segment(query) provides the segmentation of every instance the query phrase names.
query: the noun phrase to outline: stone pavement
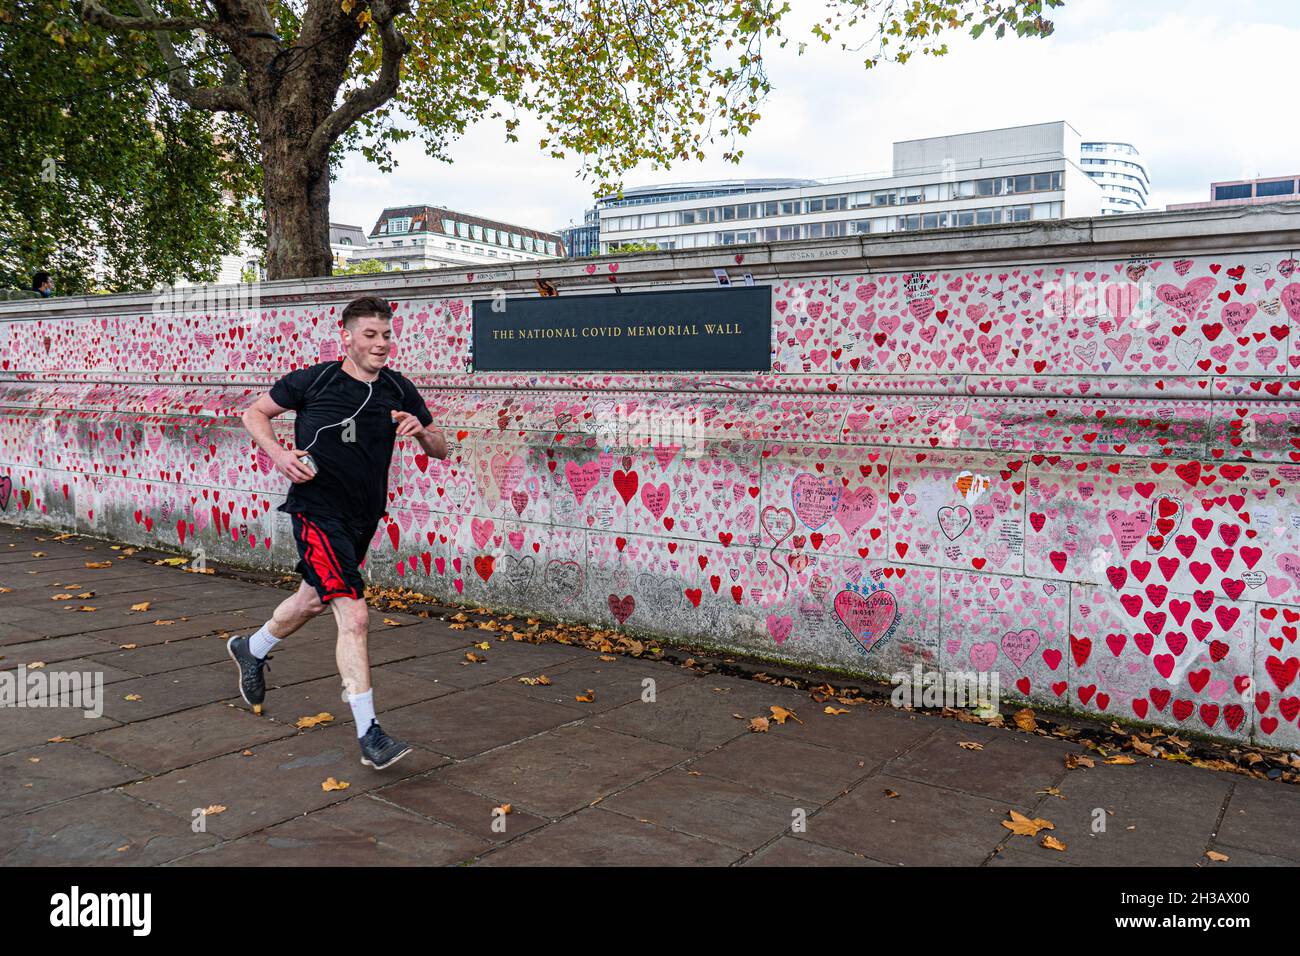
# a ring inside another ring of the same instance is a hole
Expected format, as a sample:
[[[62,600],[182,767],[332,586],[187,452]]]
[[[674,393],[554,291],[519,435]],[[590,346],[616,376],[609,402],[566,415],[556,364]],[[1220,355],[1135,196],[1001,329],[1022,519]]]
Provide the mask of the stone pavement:
[[[241,701],[222,635],[254,631],[287,592],[265,585],[155,565],[103,543],[0,525],[0,615],[0,670],[45,662],[44,672],[102,672],[102,716],[90,718],[74,708],[0,708],[0,863],[7,865],[684,865],[1293,866],[1300,863],[1300,787],[1141,758],[1136,765],[1067,770],[1064,757],[1083,748],[1062,740],[866,704],[830,717],[802,691],[629,657],[606,658],[582,647],[492,640],[486,650],[471,647],[484,633],[404,614],[372,612],[371,657],[382,726],[418,749],[387,772],[363,767],[335,668],[331,617],[316,619],[273,651],[265,715],[255,717]],[[1053,851],[1000,825],[1011,810],[1052,821],[1066,852]],[[753,734],[747,722],[777,704],[800,717]],[[297,719],[326,711],[334,722],[298,731]],[[1094,808],[1105,808],[1106,832],[1093,833]],[[656,702],[641,701],[646,677],[656,681]],[[529,686],[518,679],[543,674],[551,684]],[[330,777],[350,785],[341,791],[321,788]],[[1230,857],[1225,865],[1208,861],[1207,849]],[[503,833],[492,811],[507,803]]]

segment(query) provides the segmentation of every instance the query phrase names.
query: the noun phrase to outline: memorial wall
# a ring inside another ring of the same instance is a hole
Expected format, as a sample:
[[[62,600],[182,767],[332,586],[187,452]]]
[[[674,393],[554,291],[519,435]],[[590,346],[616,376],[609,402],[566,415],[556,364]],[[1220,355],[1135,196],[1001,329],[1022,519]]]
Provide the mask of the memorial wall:
[[[1272,206],[754,246],[534,265],[262,284],[204,299],[186,291],[0,304],[0,520],[163,547],[245,565],[289,570],[297,559],[286,515],[275,511],[288,486],[241,428],[239,412],[284,372],[340,356],[338,313],[357,294],[382,294],[395,308],[393,365],[416,382],[451,445],[447,461],[429,460],[414,442],[398,443],[388,508],[364,568],[370,579],[462,602],[572,620],[877,678],[920,668],[997,676],[1006,699],[1295,750],[1300,735],[1300,206]],[[539,277],[560,294],[538,296]]]

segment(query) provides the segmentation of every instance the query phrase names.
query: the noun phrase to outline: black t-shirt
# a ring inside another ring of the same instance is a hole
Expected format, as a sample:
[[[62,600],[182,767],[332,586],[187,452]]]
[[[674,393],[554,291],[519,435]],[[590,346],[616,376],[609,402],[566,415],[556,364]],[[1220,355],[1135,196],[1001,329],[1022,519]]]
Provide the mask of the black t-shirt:
[[[398,427],[390,418],[393,409],[412,413],[426,428],[434,419],[413,383],[397,372],[385,367],[373,383],[362,382],[343,370],[341,361],[323,363],[286,374],[271,387],[270,398],[279,406],[296,411],[294,448],[307,450],[318,466],[315,478],[300,484],[291,484],[287,499],[278,509],[288,513],[304,512],[329,515],[359,522],[373,521],[387,512],[388,475]]]

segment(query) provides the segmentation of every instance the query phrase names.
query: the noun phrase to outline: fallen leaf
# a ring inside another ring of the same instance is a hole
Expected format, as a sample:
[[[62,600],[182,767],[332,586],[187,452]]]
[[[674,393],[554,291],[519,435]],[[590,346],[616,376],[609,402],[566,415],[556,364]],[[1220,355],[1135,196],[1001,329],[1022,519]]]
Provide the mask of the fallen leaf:
[[[85,567],[89,569],[96,569],[110,567],[112,566],[112,561],[104,561],[100,562],[85,562]]]
[[[141,695],[135,694],[128,694],[130,695],[125,695],[123,699],[127,701],[137,701],[142,700]]]
[[[1040,829],[1054,829],[1054,824],[1042,818],[1031,819],[1011,809],[1009,813],[1011,821],[1001,821],[1003,826],[1018,835],[1023,835],[1031,837],[1036,836]]]
[[[959,743],[959,747],[966,750],[975,751],[983,751],[983,745],[977,742],[964,741]]]
[[[748,729],[752,732],[768,732],[769,728],[769,720],[765,717],[759,717],[751,718]]]
[[[1024,708],[1015,713],[1013,717],[1014,722],[1018,728],[1024,731],[1031,732],[1037,730],[1037,725],[1034,712],[1031,708]]]
[[[884,796],[888,798],[898,798],[899,794],[895,791],[891,789],[885,789],[883,792]]]
[[[185,557],[172,557],[174,558],[162,559],[154,563],[159,565],[178,566],[189,562],[191,558]]]
[[[829,705],[825,707],[823,712],[828,715],[836,715],[845,714],[851,712],[846,708],[836,708]]]
[[[1121,754],[1118,754],[1105,758],[1104,763],[1115,765],[1130,765],[1136,763],[1135,759],[1129,756]]]
[[[47,743],[58,743],[69,742],[70,739],[60,735],[55,737],[47,739]]]
[[[28,664],[26,669],[31,670],[40,669],[46,667],[46,662],[42,661],[36,661]]]
[[[124,650],[130,650],[137,649],[138,645],[134,643],[125,644],[119,645],[119,649]]]
[[[575,701],[580,702],[594,702],[595,698],[595,693],[594,689],[586,689],[585,694],[575,695]]]
[[[1067,851],[1067,845],[1050,834],[1046,834],[1039,845],[1045,848],[1052,849],[1061,852]]]
[[[294,725],[299,729],[305,729],[332,722],[334,719],[333,715],[327,712],[322,712],[314,716],[305,716],[298,719]]]
[[[156,626],[163,626],[175,624],[174,620],[156,620],[152,623]]]
[[[772,714],[772,719],[782,726],[787,718],[792,718],[797,722],[802,724],[802,720],[798,718],[795,713],[777,705],[771,705],[769,708]]]
[[[139,612],[146,611],[150,608],[151,601],[145,601],[133,605],[129,608],[131,612]]]
[[[471,652],[467,652],[465,655],[466,661],[471,662],[485,662],[487,659]]]
[[[33,553],[32,551],[31,556],[35,558],[45,557],[47,553],[38,551]]]
[[[502,815],[510,814],[512,811],[512,805],[507,803],[495,808],[494,809],[494,813],[498,813]]]
[[[73,594],[69,593],[60,593],[51,596],[51,601],[58,601],[73,599]]]
[[[519,682],[524,683],[529,686],[535,686],[539,685],[548,686],[553,682],[544,674],[537,677],[520,677]]]
[[[1065,765],[1067,769],[1077,769],[1078,767],[1093,768],[1095,765],[1093,759],[1087,755],[1075,754],[1067,754],[1065,758]]]
[[[1209,859],[1216,862],[1226,862],[1230,860],[1230,856],[1211,850],[1206,852],[1205,856]]]
[[[344,781],[340,782],[331,776],[321,784],[322,790],[328,792],[345,790],[350,786],[349,782]]]
[[[471,645],[478,648],[484,650],[490,649],[490,642],[485,641],[479,642]]]
[[[226,811],[227,807],[223,805],[216,805],[214,804],[202,810],[202,815],[215,815]]]
[[[401,626],[401,622],[393,620],[389,618],[384,618],[383,621],[384,624],[390,626]]]
[[[1039,794],[1055,796],[1065,799],[1065,797],[1057,787],[1050,787],[1044,790],[1036,791],[1036,794]]]

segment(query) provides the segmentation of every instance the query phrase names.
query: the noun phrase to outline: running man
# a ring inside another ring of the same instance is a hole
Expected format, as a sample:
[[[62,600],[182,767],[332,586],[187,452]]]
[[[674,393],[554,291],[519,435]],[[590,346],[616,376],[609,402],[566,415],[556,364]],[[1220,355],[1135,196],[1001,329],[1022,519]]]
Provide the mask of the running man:
[[[280,510],[289,513],[300,558],[295,570],[304,578],[297,592],[278,606],[269,622],[249,637],[231,637],[227,652],[238,666],[241,697],[259,714],[265,694],[264,670],[271,649],[329,606],[338,625],[336,659],[344,687],[343,700],[351,705],[364,765],[383,770],[410,752],[411,747],[386,735],[376,720],[367,646],[368,614],[360,568],[388,501],[388,474],[396,436],[415,438],[430,457],[442,459],[448,454],[445,435],[430,426],[433,418],[412,382],[385,365],[391,348],[391,309],[382,298],[367,296],[352,300],[341,313],[345,358],[288,373],[243,413],[243,425],[281,473],[293,483]],[[296,411],[293,451],[277,442],[271,420],[288,410]]]

